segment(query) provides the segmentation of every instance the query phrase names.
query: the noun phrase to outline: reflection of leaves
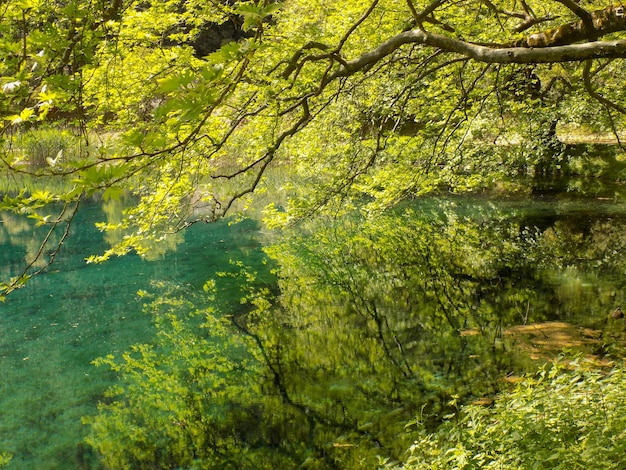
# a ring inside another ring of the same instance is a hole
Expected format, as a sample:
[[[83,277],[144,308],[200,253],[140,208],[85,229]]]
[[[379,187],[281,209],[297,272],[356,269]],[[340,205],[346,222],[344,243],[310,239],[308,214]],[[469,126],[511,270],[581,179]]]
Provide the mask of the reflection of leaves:
[[[622,236],[626,229],[626,223],[615,219],[587,222],[577,228],[576,221],[557,221],[554,226],[544,232],[540,240],[543,246],[543,261],[547,264],[557,261],[562,269],[570,266],[577,266],[591,268],[599,268],[603,270],[619,270],[626,273],[622,259],[622,254],[626,247],[626,237]]]
[[[430,412],[437,416],[458,410],[454,403],[495,390],[497,378],[519,360],[504,332],[507,326],[540,320],[554,314],[554,298],[562,294],[553,288],[549,274],[562,258],[548,255],[566,249],[560,238],[550,239],[549,231],[521,230],[515,213],[487,205],[468,210],[444,200],[436,209],[424,204],[413,210],[382,213],[366,220],[355,216],[323,221],[308,232],[267,250],[280,264],[282,308],[256,327],[264,335],[266,344],[275,351],[271,361],[280,365],[285,385],[301,404],[332,421],[343,415],[357,427],[367,428],[369,434],[386,443],[398,424],[420,410],[426,423]],[[600,233],[582,243],[570,226],[568,234],[576,243],[578,256],[588,250],[590,261],[601,248],[593,245]],[[366,458],[370,442],[343,429],[355,444],[354,454]],[[404,404],[394,419],[386,420],[396,402]],[[617,236],[605,248],[622,243]]]
[[[502,236],[516,232],[514,223],[500,220],[475,222],[455,213],[456,209],[450,208],[442,212],[426,210],[379,214],[375,219],[344,218],[316,226],[310,235],[296,236],[290,241],[268,250],[280,265],[283,308],[260,326],[268,344],[279,346],[274,360],[281,365],[288,386],[305,406],[334,420],[343,413],[356,423],[367,425],[370,434],[384,441],[403,420],[423,406],[422,412],[437,414],[445,410],[445,398],[456,392],[460,397],[488,392],[493,389],[500,359],[492,346],[502,324],[519,320],[519,310],[535,295],[531,289],[506,283],[502,278],[503,263],[510,263],[510,269],[523,271],[523,241],[516,236]],[[484,334],[474,336],[461,335],[462,331],[473,326]],[[390,421],[386,417],[394,408],[396,401],[404,405]],[[357,444],[358,452],[368,453]],[[367,448],[367,441],[356,437]]]
[[[113,468],[144,467],[150,463],[175,462],[177,466],[189,466],[201,459],[208,460],[221,454],[227,455],[235,451],[230,407],[237,407],[240,419],[244,418],[252,401],[250,397],[259,394],[258,386],[252,379],[257,366],[255,359],[247,351],[253,349],[248,340],[233,333],[226,319],[217,317],[210,308],[198,309],[189,299],[189,293],[170,289],[162,296],[153,297],[146,308],[155,317],[156,337],[154,344],[137,345],[119,358],[108,356],[97,360],[96,365],[106,365],[119,374],[123,380],[120,386],[112,387],[107,394],[109,402],[101,404],[99,415],[85,420],[90,424],[92,431],[88,441],[105,456],[108,466]],[[142,291],[142,298],[150,300],[150,294]]]
[[[108,403],[102,406],[100,415],[92,420],[92,444],[118,465],[166,454],[175,465],[187,465],[192,448],[197,459],[222,463],[223,454],[243,468],[253,468],[259,462],[272,462],[276,468],[290,468],[303,461],[321,468],[375,467],[380,457],[401,455],[415,438],[406,432],[406,423],[420,416],[419,428],[440,423],[441,417],[466,418],[458,413],[470,398],[496,392],[501,375],[518,366],[505,327],[544,317],[553,307],[550,301],[561,299],[561,291],[548,283],[550,271],[568,252],[562,242],[568,235],[580,253],[583,246],[574,230],[553,236],[562,229],[521,230],[515,218],[493,204],[466,210],[448,200],[434,208],[426,205],[378,214],[376,218],[362,218],[354,215],[322,222],[267,250],[279,265],[281,291],[277,306],[270,289],[252,289],[248,283],[258,283],[257,273],[238,262],[204,286],[211,303],[219,298],[219,282],[243,282],[245,307],[236,306],[231,316],[220,316],[210,308],[202,311],[191,305],[186,293],[154,298],[148,308],[153,312],[158,333],[154,344],[138,346],[120,359],[106,358],[101,361],[122,375],[124,387],[111,390]],[[527,440],[524,430],[513,427],[507,435],[515,443]],[[466,458],[466,450],[455,441],[447,457]],[[468,419],[480,426],[483,408],[476,408]],[[556,372],[547,370],[538,382],[554,381]],[[621,242],[607,237],[601,251]],[[532,412],[543,413],[551,406],[543,404]],[[423,442],[436,444],[436,436],[427,436]],[[140,292],[143,299],[150,303],[150,293]],[[207,441],[217,453],[206,452]]]
[[[586,217],[581,221],[575,218],[567,220],[558,220],[540,235],[536,237],[537,243],[532,255],[540,273],[554,289],[557,300],[556,307],[568,312],[571,317],[578,318],[588,326],[597,327],[615,307],[626,301],[626,286],[624,282],[626,275],[622,254],[626,249],[626,239],[623,235],[626,229],[626,223],[617,217],[609,219],[600,216]]]

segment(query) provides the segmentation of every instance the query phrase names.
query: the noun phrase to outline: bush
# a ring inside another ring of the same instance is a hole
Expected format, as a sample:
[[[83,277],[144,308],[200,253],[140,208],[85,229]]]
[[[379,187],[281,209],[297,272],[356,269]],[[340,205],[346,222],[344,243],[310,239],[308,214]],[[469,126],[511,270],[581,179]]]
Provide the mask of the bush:
[[[614,469],[623,468],[626,454],[626,401],[624,397],[626,374],[623,366],[617,367],[608,374],[596,371],[586,371],[578,367],[573,371],[567,370],[561,362],[545,366],[534,376],[528,377],[513,390],[500,396],[491,409],[472,404],[464,407],[433,434],[423,434],[412,445],[403,464],[389,463],[384,468],[423,469]]]
[[[41,127],[32,129],[16,135],[11,142],[11,152],[17,155],[18,159],[34,168],[42,168],[47,166],[52,162],[56,161],[57,157],[63,158],[63,155],[68,156],[77,156],[80,151],[80,141],[78,137],[73,134],[68,130],[64,130],[57,128]]]

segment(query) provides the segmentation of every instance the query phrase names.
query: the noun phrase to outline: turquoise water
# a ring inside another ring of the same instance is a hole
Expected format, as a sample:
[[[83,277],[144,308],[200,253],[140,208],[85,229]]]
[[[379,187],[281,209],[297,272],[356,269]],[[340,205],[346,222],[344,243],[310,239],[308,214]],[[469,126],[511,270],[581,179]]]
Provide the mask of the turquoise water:
[[[154,332],[149,316],[142,312],[142,299],[136,294],[140,290],[150,290],[153,280],[174,283],[195,292],[217,271],[228,269],[230,259],[245,259],[249,262],[260,262],[261,252],[255,224],[249,221],[229,226],[227,222],[197,225],[180,234],[176,244],[172,243],[167,252],[150,261],[131,255],[96,265],[84,263],[85,256],[100,253],[108,247],[103,235],[94,227],[94,223],[105,219],[102,203],[90,202],[84,204],[74,223],[71,234],[54,264],[43,274],[32,279],[23,289],[13,292],[0,309],[0,450],[12,453],[14,458],[8,468],[27,469],[80,469],[82,439],[86,430],[81,423],[81,416],[94,415],[98,400],[114,378],[103,368],[95,368],[91,363],[95,358],[108,354],[119,354],[135,343],[150,341]],[[0,272],[5,280],[9,273],[15,275],[27,256],[34,252],[41,234],[21,219],[3,216],[0,226]],[[236,295],[234,291],[221,294],[228,296]]]
[[[136,293],[141,290],[152,291],[155,280],[170,283],[197,294],[208,279],[215,277],[216,271],[231,270],[230,259],[242,260],[256,269],[264,268],[258,226],[251,220],[230,226],[226,221],[193,226],[153,253],[152,261],[131,255],[98,265],[85,264],[84,257],[102,253],[108,246],[108,238],[94,227],[95,221],[115,220],[117,205],[93,201],[85,203],[55,264],[0,305],[0,450],[14,454],[10,469],[89,469],[89,456],[81,442],[87,430],[81,423],[81,417],[94,415],[103,393],[116,379],[106,368],[95,368],[91,363],[95,358],[109,354],[118,356],[133,344],[151,341],[154,332],[150,317],[142,311],[143,299]],[[436,229],[413,234],[406,246],[432,246],[430,235],[443,242],[443,233],[451,234],[438,257],[440,279],[446,280],[468,272],[485,277],[475,293],[467,288],[468,299],[457,298],[455,302],[508,313],[519,322],[559,319],[587,326],[605,322],[608,311],[626,303],[626,271],[621,260],[626,248],[626,200],[620,185],[581,196],[562,190],[506,198],[445,196],[411,203],[417,215],[437,223]],[[0,216],[0,279],[18,274],[20,268],[35,251],[43,234],[23,219],[4,214]],[[499,249],[507,255],[493,275],[490,264],[482,275],[478,263],[459,261],[456,253],[468,249],[473,261],[490,260]],[[388,286],[382,274],[373,270],[365,285],[372,288],[374,298]],[[238,300],[237,287],[222,283],[218,299],[227,303]],[[398,298],[405,292],[418,292],[414,285],[395,283]],[[365,249],[362,266],[379,266]],[[416,259],[407,258],[414,270],[420,261],[419,252]],[[524,310],[517,313],[518,297],[524,299]],[[295,382],[299,387],[307,378],[298,374]],[[319,383],[319,376],[312,376],[311,382]],[[468,239],[458,234],[476,235]],[[414,293],[407,298],[420,300]],[[342,365],[351,372],[350,363]],[[446,287],[458,291],[456,285]]]

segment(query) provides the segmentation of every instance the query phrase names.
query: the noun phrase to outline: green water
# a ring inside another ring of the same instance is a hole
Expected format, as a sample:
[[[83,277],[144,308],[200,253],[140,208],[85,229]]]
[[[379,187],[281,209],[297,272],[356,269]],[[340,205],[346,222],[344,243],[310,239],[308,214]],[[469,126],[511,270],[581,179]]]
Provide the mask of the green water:
[[[324,394],[340,399],[357,424],[392,411],[398,405],[384,402],[384,389],[391,383],[404,383],[398,389],[406,408],[400,428],[415,416],[423,383],[413,377],[413,363],[420,364],[443,383],[445,370],[478,368],[474,353],[448,349],[469,317],[489,328],[558,319],[585,326],[600,327],[615,305],[626,305],[626,270],[622,261],[626,248],[626,200],[621,186],[611,185],[582,193],[561,187],[518,196],[443,196],[408,202],[413,216],[389,213],[375,221],[327,220],[311,232],[325,232],[319,242],[303,239],[304,249],[295,247],[293,260],[286,251],[286,266],[298,259],[282,292],[294,302],[294,311],[282,311],[284,351],[297,351],[307,344],[301,358],[284,357],[292,366],[282,379],[306,409],[315,409],[319,416],[336,412]],[[241,259],[254,268],[264,270],[258,228],[252,220],[233,225],[223,222],[191,226],[148,260],[132,255],[113,259],[101,265],[86,265],[85,256],[102,253],[109,245],[105,236],[94,228],[94,222],[113,218],[120,208],[94,201],[85,203],[55,264],[0,304],[0,450],[14,454],[9,469],[90,469],[82,440],[86,432],[80,417],[93,415],[104,391],[117,379],[105,367],[95,368],[91,363],[96,357],[125,352],[133,344],[151,341],[154,331],[150,317],[143,312],[139,290],[152,291],[155,280],[170,283],[196,294],[217,271],[229,270],[231,259]],[[0,220],[0,278],[18,274],[24,263],[37,249],[42,234],[22,219],[3,214]],[[360,320],[358,309],[373,305],[386,316],[386,330],[371,332],[372,324]],[[375,337],[392,345],[404,343],[403,355],[395,361],[394,348],[381,349],[380,365],[373,364],[373,344],[363,340]],[[296,441],[305,418],[296,414],[281,436],[283,444]],[[220,283],[219,301],[235,302],[239,294],[234,285]],[[354,397],[365,383],[372,387],[361,403]],[[320,375],[335,353],[332,374]],[[355,370],[372,372],[353,384]],[[401,368],[412,361],[408,372],[395,376],[394,367]],[[448,320],[449,337],[437,337]],[[390,427],[381,419],[381,441]],[[494,362],[494,375],[502,374],[501,365]],[[346,430],[341,428],[327,432],[342,436]],[[436,358],[437,340],[444,350]],[[345,260],[337,258],[339,252],[350,254]],[[448,317],[434,315],[444,310]]]
[[[227,269],[230,259],[245,258],[247,262],[261,261],[256,226],[250,221],[230,226],[225,222],[197,225],[180,234],[178,245],[151,262],[134,255],[113,259],[103,265],[87,265],[83,260],[87,255],[100,253],[109,246],[93,223],[105,219],[101,203],[91,202],[83,206],[74,223],[71,234],[54,264],[47,272],[32,279],[26,287],[11,294],[6,303],[0,305],[0,449],[14,455],[10,468],[27,469],[75,469],[80,461],[80,442],[85,432],[80,416],[95,414],[97,401],[113,378],[104,368],[95,368],[90,362],[101,355],[122,353],[132,344],[151,340],[153,332],[150,318],[142,312],[142,300],[135,294],[140,290],[151,290],[152,281],[172,282],[195,292],[217,271]],[[4,279],[15,274],[35,248],[41,234],[23,220],[4,216],[0,225],[0,272]],[[235,290],[221,295],[236,295]]]

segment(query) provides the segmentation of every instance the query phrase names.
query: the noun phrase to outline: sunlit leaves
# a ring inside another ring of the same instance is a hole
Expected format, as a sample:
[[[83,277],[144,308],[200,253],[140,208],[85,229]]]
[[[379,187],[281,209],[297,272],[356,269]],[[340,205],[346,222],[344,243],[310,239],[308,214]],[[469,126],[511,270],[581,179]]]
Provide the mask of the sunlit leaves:
[[[503,260],[518,268],[525,246],[520,239],[495,236],[516,229],[463,220],[452,208],[440,214],[404,212],[397,218],[384,211],[408,199],[439,189],[469,191],[510,175],[512,167],[524,175],[555,155],[543,139],[554,121],[585,122],[593,115],[593,127],[614,127],[578,96],[575,66],[497,67],[474,63],[455,54],[410,44],[393,50],[378,62],[350,76],[335,79],[347,62],[375,49],[391,37],[416,26],[409,4],[422,8],[417,2],[390,0],[375,2],[216,2],[171,0],[145,3],[25,0],[7,3],[0,26],[1,82],[0,108],[5,124],[23,129],[55,114],[81,130],[114,131],[119,147],[110,154],[72,156],[67,150],[42,155],[37,169],[14,153],[3,160],[11,169],[66,177],[71,189],[6,196],[0,207],[48,226],[56,220],[38,209],[48,204],[98,194],[111,206],[127,191],[136,198],[124,217],[100,223],[113,248],[87,258],[92,263],[133,251],[144,257],[158,256],[157,243],[176,243],[181,230],[194,221],[219,218],[238,197],[248,209],[250,193],[264,186],[270,164],[291,169],[277,185],[286,189],[266,212],[269,225],[280,226],[318,214],[334,216],[313,227],[312,237],[295,237],[271,252],[281,265],[283,295],[281,307],[274,312],[267,291],[248,293],[244,299],[254,321],[245,325],[256,337],[256,348],[264,347],[266,366],[275,366],[274,386],[281,391],[281,413],[315,412],[326,427],[314,444],[321,448],[336,440],[334,466],[361,459],[349,440],[372,461],[373,446],[366,434],[402,427],[394,412],[406,417],[426,402],[435,416],[442,396],[467,394],[466,381],[481,377],[485,389],[492,387],[493,363],[485,340],[535,297],[530,285],[514,291],[497,272]],[[221,374],[207,374],[207,361],[224,374],[239,372],[229,350],[198,334],[173,313],[190,307],[178,298],[151,305],[169,312],[158,317],[159,344],[138,346],[117,362],[109,358],[101,361],[126,377],[128,395],[115,388],[108,397],[118,401],[103,406],[100,451],[113,453],[112,467],[154,458],[155,442],[166,441],[179,465],[191,465],[191,448],[200,453],[217,447],[226,455],[238,447],[221,434],[231,427],[204,400],[239,393]],[[425,29],[476,43],[501,43],[520,37],[514,30],[523,9],[546,15],[535,27],[543,28],[577,16],[560,2],[504,2],[496,7],[487,2],[432,2],[437,8],[426,17]],[[229,41],[213,53],[200,52],[195,41],[215,24],[239,21],[247,40]],[[620,89],[624,67],[603,63],[592,83]],[[221,341],[233,340],[225,321],[208,314],[201,328]],[[543,93],[526,89],[524,80],[512,80],[520,72],[539,76]],[[461,335],[469,327],[486,333],[479,342]],[[502,141],[521,143],[516,158]],[[347,436],[336,434],[329,422],[348,427]],[[301,381],[303,370],[319,379],[310,385]],[[115,454],[114,436],[129,446]],[[354,213],[344,224],[335,217]],[[253,273],[243,272],[244,280],[254,282]]]
[[[493,409],[475,405],[463,407],[455,417],[445,422],[437,432],[431,435],[422,435],[410,449],[409,454],[401,466],[389,465],[384,468],[424,469],[499,468],[530,468],[543,469],[596,468],[617,469],[621,468],[625,448],[622,437],[625,424],[622,392],[625,380],[623,366],[619,365],[608,374],[587,371],[581,366],[569,373],[561,363],[545,366],[538,374],[529,376],[512,390],[497,397]]]
[[[233,41],[224,45],[207,57],[210,63],[217,64],[213,67],[217,67],[221,64],[228,63],[242,58],[249,47],[254,47],[254,44],[245,41],[238,43]]]
[[[111,186],[110,186],[106,188],[102,194],[102,197],[103,201],[118,200],[127,192],[125,190],[119,187]]]
[[[280,2],[264,2],[260,1],[257,5],[245,4],[239,5],[235,11],[237,13],[244,17],[243,30],[247,31],[254,27],[260,27],[266,18],[279,10],[281,6]]]
[[[76,80],[63,80],[62,75],[72,75],[79,67],[91,62],[96,44],[100,38],[97,25],[93,27],[99,10],[81,1],[59,2],[29,2],[25,4],[11,1],[3,9],[3,21],[0,48],[3,52],[4,62],[0,77],[4,94],[0,105],[4,111],[13,111],[12,123],[17,124],[28,122],[37,117],[44,119],[53,102],[58,109],[65,108],[75,109],[76,104],[60,99],[59,91],[63,90],[75,92],[80,85]],[[46,83],[56,89],[55,94],[46,93]]]
[[[9,117],[11,124],[21,124],[26,123],[34,117],[34,110],[31,108],[26,108],[21,111],[19,115],[16,115]]]
[[[4,302],[8,294],[14,290],[24,287],[31,276],[24,274],[10,279],[5,283],[0,283],[0,302]]]
[[[94,12],[84,2],[76,1],[61,5],[33,4],[43,16],[61,19],[50,28],[28,28],[26,54],[19,39],[6,46],[9,69],[2,79],[10,121],[29,124],[57,110],[98,129],[122,131],[116,161],[128,164],[75,161],[76,165],[50,166],[54,175],[69,171],[78,185],[74,194],[91,193],[123,181],[125,189],[142,195],[150,191],[146,181],[161,185],[151,174],[167,173],[177,165],[192,177],[183,180],[198,186],[198,194],[215,207],[228,207],[228,199],[242,197],[260,186],[256,179],[267,163],[289,162],[298,185],[271,223],[278,225],[324,210],[332,212],[351,210],[367,198],[369,214],[403,199],[444,187],[464,191],[482,187],[494,180],[481,176],[506,173],[502,158],[492,157],[496,150],[486,149],[502,130],[531,138],[542,122],[539,118],[525,134],[516,131],[534,120],[515,118],[520,92],[499,90],[514,68],[489,68],[418,47],[403,47],[374,67],[341,81],[325,82],[344,62],[374,48],[389,37],[412,26],[406,1],[388,0],[365,5],[355,1],[329,5],[295,1],[224,4],[211,2],[159,2],[144,8],[131,5],[114,15],[104,6]],[[501,37],[507,22],[486,5],[442,5],[429,29],[449,33],[451,28],[486,40]],[[231,21],[233,12],[243,15],[245,29],[256,29],[259,37],[228,42],[207,57],[198,57],[194,40],[211,25]],[[173,203],[141,208],[142,215],[158,222],[169,220],[181,227],[180,208]],[[534,70],[544,83],[555,77],[570,79],[563,66],[553,70],[547,67]],[[218,175],[233,176],[227,193],[207,180]],[[6,14],[15,20],[19,34],[20,8]],[[529,110],[537,100],[518,104]],[[528,170],[527,161],[517,167]],[[19,102],[29,96],[31,103]]]
[[[195,79],[195,74],[188,70],[178,74],[172,75],[164,79],[158,81],[159,85],[157,89],[157,93],[163,93],[168,94],[181,88],[189,86]]]
[[[81,191],[84,191],[88,194],[92,194],[96,191],[107,188],[114,184],[125,174],[126,170],[122,164],[112,164],[110,165],[96,165],[90,166],[85,169],[80,171],[78,177],[73,180],[73,181]]]
[[[59,202],[58,198],[48,191],[43,191],[37,190],[27,196],[24,192],[15,196],[4,195],[0,203],[0,210],[5,211],[10,211],[19,214],[27,214],[32,217],[39,217],[36,210],[44,207],[53,202]]]

